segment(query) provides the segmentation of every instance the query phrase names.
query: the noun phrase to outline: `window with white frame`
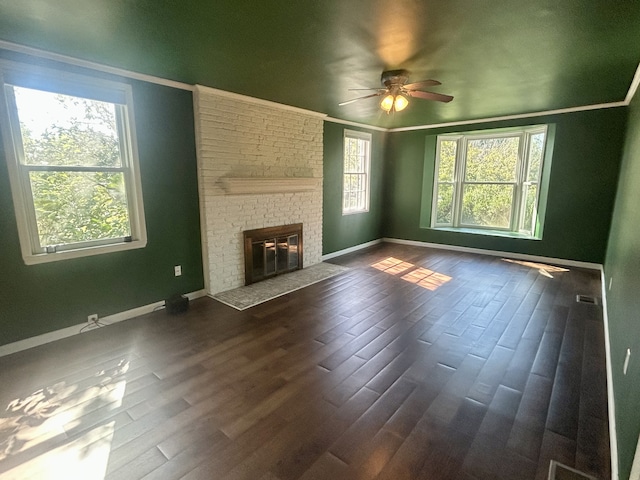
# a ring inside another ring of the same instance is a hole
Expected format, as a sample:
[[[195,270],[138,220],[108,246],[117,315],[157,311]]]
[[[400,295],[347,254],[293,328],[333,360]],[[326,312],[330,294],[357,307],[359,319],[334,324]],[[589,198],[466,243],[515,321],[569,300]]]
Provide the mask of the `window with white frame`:
[[[371,135],[367,133],[348,130],[344,130],[344,139],[343,176],[343,215],[368,211],[369,207],[369,179],[371,144]]]
[[[546,124],[517,130],[494,130],[489,132],[454,135],[441,135],[437,137],[436,167],[433,193],[431,227],[481,229],[505,232],[527,237],[537,237],[538,204],[541,174],[544,161],[547,130]]]
[[[146,246],[146,234],[133,119],[131,86],[125,84],[4,62],[2,66],[2,130],[23,258],[27,264],[33,264]]]

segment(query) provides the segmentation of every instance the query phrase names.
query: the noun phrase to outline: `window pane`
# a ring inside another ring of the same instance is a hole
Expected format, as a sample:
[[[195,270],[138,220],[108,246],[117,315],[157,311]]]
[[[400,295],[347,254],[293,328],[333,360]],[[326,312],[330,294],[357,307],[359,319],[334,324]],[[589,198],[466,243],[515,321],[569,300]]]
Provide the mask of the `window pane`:
[[[457,145],[457,141],[451,140],[444,140],[440,142],[438,178],[439,181],[453,181],[454,177],[454,171]]]
[[[344,197],[343,205],[343,209],[346,211],[352,210],[354,208],[355,204],[355,193],[347,192],[345,192]]]
[[[359,190],[362,182],[361,179],[363,176],[355,174],[348,174],[344,176],[344,190],[346,193],[355,191]]]
[[[120,167],[122,163],[120,153],[115,105],[110,103],[19,87],[13,87],[24,148],[24,163],[28,165],[91,166]]]
[[[453,184],[443,184],[439,183],[438,186],[437,211],[436,223],[441,224],[451,224],[452,222],[453,191]]]
[[[538,133],[530,137],[529,158],[529,171],[527,177],[527,181],[538,181],[539,179],[540,167],[542,163],[543,155],[543,150],[545,138],[545,133]]]
[[[40,245],[44,246],[123,237],[131,235],[123,173],[31,172],[29,173],[34,202]]]
[[[462,205],[462,223],[468,225],[504,228],[509,228],[511,219],[514,185],[479,184],[475,185],[464,185]]]
[[[506,181],[510,182],[515,180],[516,176],[516,168],[518,161],[518,150],[520,137],[505,137],[503,138],[491,138],[471,140],[467,142],[466,163],[466,170],[465,177],[466,181]]]
[[[365,140],[350,138],[345,138],[345,156],[344,173],[355,173],[364,172],[365,168],[366,150]]]
[[[524,192],[525,206],[523,220],[522,230],[532,234],[534,233],[534,224],[533,226],[534,215],[536,211],[537,189],[537,184],[531,184],[533,185],[524,186]]]

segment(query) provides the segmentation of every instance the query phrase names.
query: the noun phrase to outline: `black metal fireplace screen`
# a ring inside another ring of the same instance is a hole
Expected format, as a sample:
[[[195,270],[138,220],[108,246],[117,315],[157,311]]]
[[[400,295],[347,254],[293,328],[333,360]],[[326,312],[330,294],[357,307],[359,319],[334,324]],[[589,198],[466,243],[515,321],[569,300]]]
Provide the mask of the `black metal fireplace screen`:
[[[303,268],[303,260],[302,223],[244,231],[245,283],[247,285],[284,273]]]

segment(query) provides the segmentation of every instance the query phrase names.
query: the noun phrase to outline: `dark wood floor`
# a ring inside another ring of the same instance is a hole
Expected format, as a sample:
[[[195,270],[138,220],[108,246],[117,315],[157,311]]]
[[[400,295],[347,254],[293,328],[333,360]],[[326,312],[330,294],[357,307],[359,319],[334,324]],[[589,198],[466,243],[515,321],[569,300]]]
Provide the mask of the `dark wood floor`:
[[[207,298],[192,302],[189,314],[173,317],[162,311],[1,358],[0,478],[207,479],[428,479],[433,480],[546,479],[550,458],[603,479],[610,478],[605,363],[602,314],[599,306],[575,303],[576,294],[600,295],[598,272],[575,269],[566,270],[505,261],[499,258],[387,244],[333,261],[354,267],[351,271],[241,313]]]

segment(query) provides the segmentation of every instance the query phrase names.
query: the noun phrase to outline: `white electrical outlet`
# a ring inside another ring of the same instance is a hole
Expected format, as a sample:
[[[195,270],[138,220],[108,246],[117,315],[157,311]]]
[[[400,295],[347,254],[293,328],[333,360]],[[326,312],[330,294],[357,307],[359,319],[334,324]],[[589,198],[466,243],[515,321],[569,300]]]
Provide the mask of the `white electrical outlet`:
[[[87,317],[87,322],[90,324],[92,324],[98,321],[98,315],[96,314],[92,314]]]
[[[623,366],[623,375],[626,375],[629,363],[631,352],[630,348],[628,348],[626,352],[626,354]]]
[[[182,272],[181,265],[177,265],[175,266],[174,267],[174,273],[176,277],[182,275]]]

